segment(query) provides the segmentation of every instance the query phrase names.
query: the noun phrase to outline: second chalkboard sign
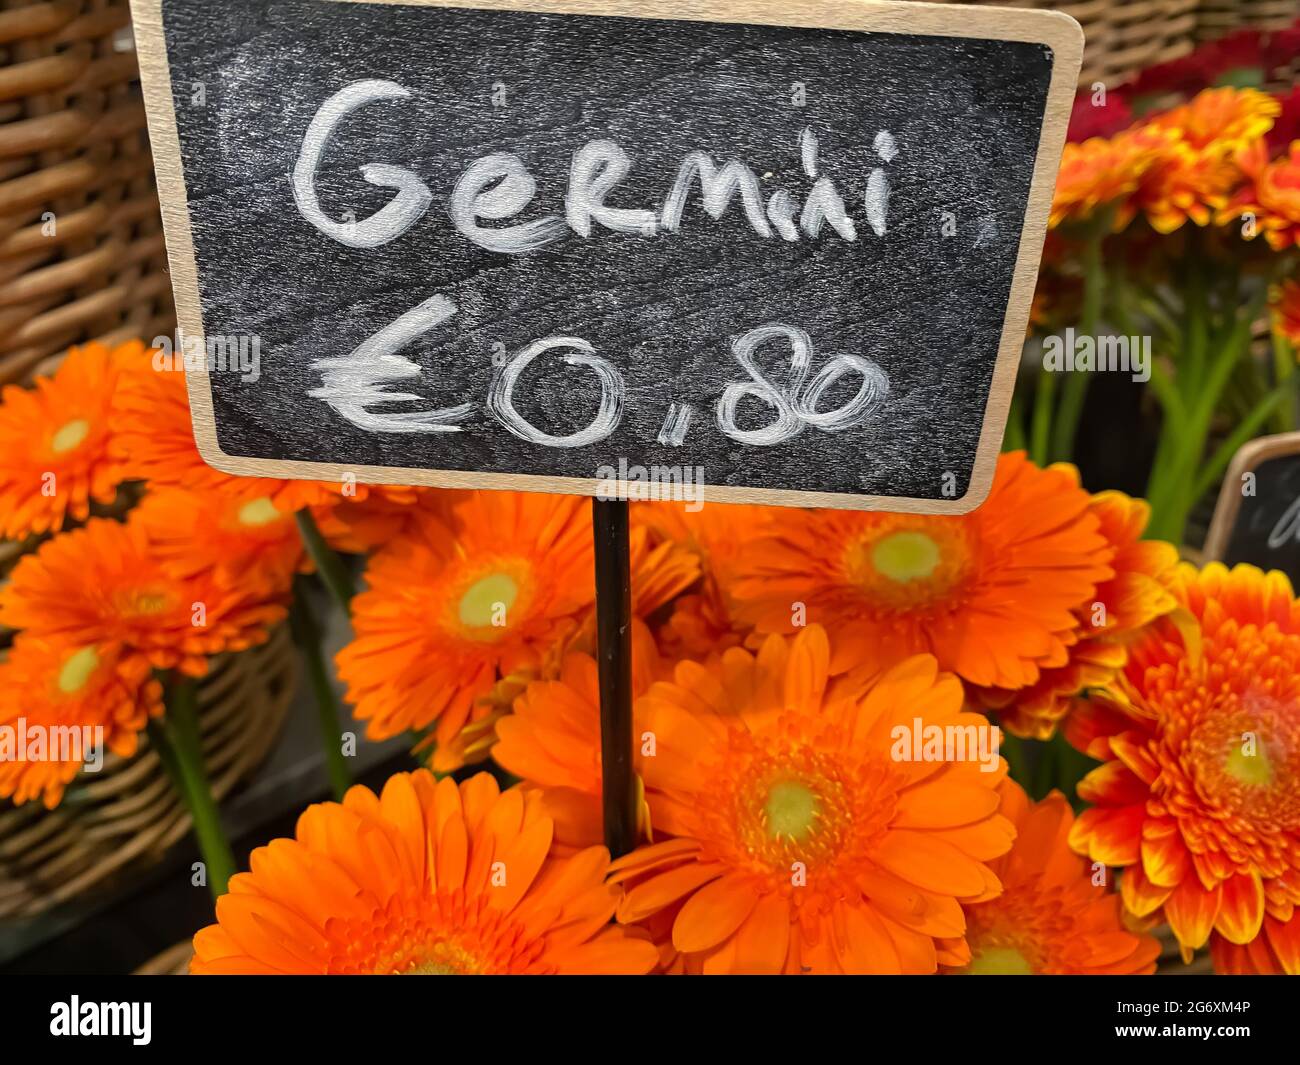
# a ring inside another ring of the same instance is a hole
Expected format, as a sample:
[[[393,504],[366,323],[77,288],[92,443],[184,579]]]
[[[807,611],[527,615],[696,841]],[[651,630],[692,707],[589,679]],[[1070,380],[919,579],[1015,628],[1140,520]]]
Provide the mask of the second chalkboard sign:
[[[1206,556],[1232,564],[1249,563],[1264,569],[1285,571],[1294,587],[1300,588],[1300,431],[1255,439],[1240,449],[1227,471],[1206,542]]]
[[[1078,24],[1054,13],[798,0],[778,5],[584,0],[359,3],[305,0],[133,0],[160,189],[197,438],[208,462],[237,474],[606,493],[664,476],[700,486],[708,499],[950,512],[968,511],[985,497],[1001,439],[1081,51]]]

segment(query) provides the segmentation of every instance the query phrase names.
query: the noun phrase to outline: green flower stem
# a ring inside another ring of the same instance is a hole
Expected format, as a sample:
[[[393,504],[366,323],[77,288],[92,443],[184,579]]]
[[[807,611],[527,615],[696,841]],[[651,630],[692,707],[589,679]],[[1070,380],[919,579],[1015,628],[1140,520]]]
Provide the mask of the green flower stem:
[[[1001,729],[1000,752],[1007,761],[1011,778],[1028,790],[1030,784],[1028,768],[1023,740],[1007,731],[1006,727],[1002,724]]]
[[[1296,371],[1297,353],[1275,323],[1272,329],[1272,349],[1275,373],[1275,379],[1280,387],[1285,385],[1290,402],[1280,406],[1274,414],[1273,431],[1280,433],[1292,431],[1297,427],[1297,416],[1294,386],[1297,378]]]
[[[1051,424],[1055,407],[1055,392],[1056,388],[1055,375],[1044,367],[1039,370],[1031,417],[1029,456],[1036,465],[1043,466],[1048,464]]]
[[[327,544],[308,507],[296,512],[295,516],[302,540],[322,580],[344,612],[350,612],[350,603],[355,593],[355,586],[351,576],[339,555]]]
[[[1290,397],[1290,384],[1286,382],[1263,397],[1215,451],[1207,464],[1203,465],[1190,494],[1193,504],[1220,480],[1238,449],[1255,435],[1273,412],[1281,406],[1284,400]]]
[[[193,829],[206,870],[207,884],[215,900],[226,892],[229,879],[236,871],[236,864],[205,769],[197,712],[195,683],[189,678],[176,678],[167,685],[166,709],[162,718],[152,720],[148,726],[149,736],[192,818]]]
[[[1095,337],[1100,324],[1101,312],[1106,290],[1106,277],[1102,262],[1102,245],[1110,220],[1110,213],[1104,213],[1092,222],[1086,234],[1083,247],[1084,289],[1079,328],[1079,335]],[[1052,428],[1049,457],[1052,461],[1067,461],[1073,458],[1077,433],[1090,382],[1090,373],[1076,370],[1067,375],[1061,400]]]
[[[1029,791],[1032,798],[1036,801],[1043,799],[1056,784],[1058,764],[1058,751],[1055,739],[1037,744],[1038,761],[1035,767],[1033,784]]]
[[[290,609],[289,620],[294,639],[305,659],[316,706],[321,740],[333,796],[340,801],[354,782],[342,750],[337,699],[329,678],[329,673],[322,650],[322,632],[308,602],[306,582],[300,578],[295,581],[294,594]]]
[[[1184,336],[1183,351],[1179,369],[1182,380],[1180,387],[1184,395],[1190,396],[1199,393],[1206,367],[1207,350],[1209,345],[1208,324],[1209,314],[1207,284],[1202,262],[1199,232],[1194,226],[1186,227],[1188,244],[1186,250],[1184,292]]]
[[[1153,472],[1148,494],[1152,509],[1152,518],[1146,536],[1182,543],[1188,516],[1199,498],[1196,486],[1206,478],[1197,476],[1198,469],[1205,475],[1216,473],[1205,468],[1205,449],[1214,415],[1239,359],[1250,347],[1251,325],[1263,308],[1267,293],[1261,290],[1236,317],[1227,335],[1213,338],[1213,356],[1190,375],[1180,372],[1175,381],[1183,409],[1182,427],[1177,427],[1178,418],[1171,418],[1167,406],[1165,423],[1161,431],[1159,462]],[[1195,319],[1203,320],[1206,312],[1191,314],[1189,349],[1194,345]]]
[[[1028,444],[1025,432],[1022,408],[1023,402],[1021,393],[1018,389],[1013,391],[1002,451],[1007,452],[1027,449]]]

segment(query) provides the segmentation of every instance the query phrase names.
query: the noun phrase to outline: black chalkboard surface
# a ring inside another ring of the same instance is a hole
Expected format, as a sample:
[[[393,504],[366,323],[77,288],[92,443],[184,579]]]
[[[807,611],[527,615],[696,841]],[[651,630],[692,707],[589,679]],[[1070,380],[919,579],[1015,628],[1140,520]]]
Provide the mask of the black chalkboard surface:
[[[181,327],[202,360],[189,376],[197,439],[208,462],[234,473],[590,492],[651,467],[696,469],[709,498],[960,513],[985,496],[1004,422],[1082,44],[1076,23],[1051,13],[799,0],[778,4],[548,0],[455,7],[437,0],[377,3],[295,0],[136,0],[133,5]]]
[[[1300,433],[1289,433],[1255,439],[1240,449],[1226,475],[1206,544],[1206,556],[1230,564],[1249,563],[1266,570],[1280,570],[1286,573],[1295,587],[1300,588]]]

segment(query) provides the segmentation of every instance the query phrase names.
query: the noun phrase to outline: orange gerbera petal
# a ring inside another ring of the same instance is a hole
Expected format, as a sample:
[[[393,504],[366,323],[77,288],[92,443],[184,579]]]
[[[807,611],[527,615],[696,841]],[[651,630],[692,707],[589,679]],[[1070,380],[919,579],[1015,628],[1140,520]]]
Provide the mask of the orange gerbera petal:
[[[1296,911],[1289,919],[1284,921],[1265,915],[1260,935],[1243,945],[1236,944],[1217,932],[1211,936],[1211,954],[1216,973],[1227,975],[1281,975],[1300,976],[1300,911]]]
[[[353,600],[354,640],[337,655],[339,670],[358,718],[369,722],[368,734],[378,739],[437,723],[437,742],[449,743],[474,714],[485,717],[491,707],[475,707],[502,675],[539,673],[547,656],[558,656],[580,626],[594,599],[591,531],[585,500],[560,496],[477,491],[456,507],[451,521],[429,515],[414,525],[408,538],[391,543],[371,556],[366,575],[368,589]]]
[[[1257,871],[1232,876],[1223,883],[1220,909],[1215,925],[1216,930],[1230,942],[1241,945],[1253,941],[1259,934],[1264,919],[1265,898],[1262,881]]]
[[[1171,544],[1141,540],[1151,510],[1145,502],[1110,490],[1091,497],[1088,510],[1097,517],[1101,533],[1112,547],[1108,563],[1114,575],[1099,583],[1091,600],[1080,604],[1074,611],[1078,622],[1077,640],[1067,647],[1068,660],[1063,666],[1042,668],[1037,682],[1016,690],[982,688],[972,695],[978,705],[997,711],[1000,724],[1016,735],[1048,740],[1077,697],[1088,689],[1104,686],[1127,661],[1127,646],[1155,619],[1171,612],[1177,604],[1168,587],[1179,559]]]
[[[831,648],[821,627],[811,625],[793,640],[771,635],[756,656],[735,647],[707,665],[681,663],[673,681],[656,683],[637,703],[638,731],[654,738],[654,754],[640,761],[653,825],[680,838],[632,852],[613,866],[628,891],[619,920],[644,922],[653,935],[659,928],[653,908],[669,918],[667,969],[711,972],[934,972],[937,935],[961,934],[957,901],[996,894],[998,881],[983,862],[1011,845],[1009,827],[984,796],[992,794],[1004,766],[996,756],[996,732],[980,717],[962,712],[962,686],[920,655],[869,681],[846,680],[830,685]],[[956,756],[944,747],[918,751],[908,738],[917,728],[928,737],[970,736],[972,745]],[[992,760],[979,758],[973,738],[981,729],[992,746]],[[1006,826],[1007,832],[983,836],[976,826]]]
[[[1272,289],[1270,303],[1275,327],[1279,333],[1289,341],[1297,351],[1297,358],[1300,358],[1300,279],[1294,279]],[[1296,198],[1300,201],[1300,189]]]
[[[451,519],[453,506],[464,501],[468,493],[458,490],[379,485],[370,485],[367,492],[357,495],[345,495],[313,507],[313,515],[325,539],[335,550],[356,554],[367,554],[395,540],[409,536],[411,528],[430,516],[447,521]]]
[[[1245,185],[1228,207],[1220,212],[1220,221],[1241,221],[1241,234],[1249,240],[1262,234],[1271,248],[1282,252],[1300,243],[1300,139],[1291,143],[1288,152],[1275,160],[1270,160],[1267,146],[1261,141],[1242,149],[1235,159],[1247,178]]]
[[[1094,601],[1098,585],[1114,576],[1108,560],[1114,555],[1073,469],[1062,465],[1041,471],[1019,453],[1002,455],[989,499],[969,516],[945,517],[822,510],[785,512],[769,533],[748,545],[735,562],[735,610],[763,632],[794,632],[804,620],[825,625],[837,634],[832,672],[860,669],[871,675],[914,653],[932,653],[942,667],[977,685],[1020,688],[1037,681],[1043,668],[1065,665],[1077,625],[1076,610]]]
[[[244,499],[222,493],[200,493],[173,488],[151,490],[132,512],[129,520],[142,526],[165,568],[183,578],[206,577],[229,586],[239,586],[269,600],[288,595],[293,575],[310,567],[293,513],[279,509],[270,497]]]
[[[1014,824],[1018,838],[1009,853],[989,863],[1003,890],[994,900],[964,905],[970,961],[946,971],[976,974],[1012,973],[1033,974],[1148,974],[1154,972],[1160,944],[1152,937],[1132,933],[1123,926],[1118,898],[1098,881],[1095,869],[1070,851],[1068,841],[1074,817],[1062,794],[1054,792],[1038,804],[1031,804],[1018,784],[1006,779],[1000,786],[1004,813]]]
[[[0,624],[26,630],[32,635],[78,647],[120,643],[126,656],[138,655],[156,669],[176,668],[195,677],[205,673],[207,655],[240,650],[265,641],[268,626],[284,618],[284,605],[224,584],[205,574],[182,578],[165,570],[140,525],[95,518],[86,527],[59,535],[19,561],[8,585],[0,590]]]
[[[1143,177],[1158,162],[1160,149],[1168,138],[1145,130],[1124,131],[1113,138],[1092,138],[1079,143],[1068,143],[1064,148],[1048,225],[1054,228],[1068,222],[1085,220],[1096,214],[1099,209],[1112,205],[1116,207],[1113,227],[1117,232],[1131,220],[1134,210],[1130,201]]]
[[[1240,152],[1250,144],[1261,143],[1281,108],[1276,98],[1254,89],[1224,87],[1204,90],[1186,104],[1149,119],[1143,128],[1152,133],[1172,135],[1172,139],[1161,147],[1159,161],[1146,172],[1134,200],[1156,230],[1167,234],[1190,221],[1203,227],[1225,208],[1243,175],[1237,160]]]
[[[110,453],[110,408],[118,377],[113,355],[102,345],[93,343],[70,351],[52,376],[38,378],[30,390],[12,384],[0,391],[0,526],[0,539],[21,539],[30,534],[59,530],[67,516],[82,521],[89,515],[91,502],[109,503],[115,498],[117,486],[126,477],[121,465]]]
[[[655,634],[668,657],[702,659],[740,643],[752,627],[737,617],[731,590],[737,556],[764,530],[773,527],[774,509],[744,505],[710,504],[694,512],[677,503],[651,503],[633,509],[633,520],[654,530],[658,535],[685,548],[697,558],[701,571],[699,586],[674,600],[672,613]]]
[[[565,656],[557,678],[532,681],[514,701],[512,712],[495,720],[496,742],[491,749],[494,761],[532,786],[547,789],[547,807],[556,822],[557,836],[569,845],[591,845],[601,841],[602,770],[598,674],[597,661],[585,653],[573,652]],[[641,695],[654,680],[663,678],[665,669],[649,630],[638,618],[633,621],[633,695]],[[639,739],[634,750],[634,765],[640,768],[647,748]],[[643,730],[634,724],[634,736],[641,737]]]
[[[1070,732],[1074,741],[1085,735],[1089,751],[1107,762],[1079,786],[1098,804],[1077,821],[1073,844],[1097,860],[1125,864],[1141,861],[1125,874],[1124,897],[1135,912],[1153,912],[1160,906],[1187,954],[1202,945],[1213,930],[1243,945],[1258,937],[1262,918],[1287,921],[1300,897],[1300,608],[1284,575],[1242,566],[1230,570],[1215,562],[1201,571],[1181,565],[1171,586],[1180,610],[1152,625],[1130,649],[1129,662],[1111,684],[1104,713],[1093,715],[1084,733]],[[1116,760],[1128,768],[1117,777]]]
[[[126,758],[135,753],[139,733],[150,718],[162,714],[162,690],[145,661],[128,654],[116,643],[81,646],[20,634],[6,660],[0,662],[0,797],[21,804],[39,797],[51,809],[60,802],[65,788],[88,761],[93,772],[101,768],[105,748]]]
[[[118,375],[112,405],[112,451],[127,477],[149,481],[152,485],[182,488],[204,494],[220,492],[245,500],[270,499],[279,510],[293,512],[303,507],[334,502],[345,495],[363,498],[369,490],[365,485],[313,481],[231,476],[210,467],[199,454],[194,438],[183,362],[158,351],[149,351],[137,343],[113,351]]]
[[[352,788],[342,802],[313,806],[301,818],[295,840],[278,840],[253,852],[250,873],[237,875],[217,905],[217,924],[196,934],[192,973],[414,974],[640,974],[651,970],[658,957],[654,945],[609,924],[619,890],[605,882],[609,854],[599,847],[563,859],[547,855],[552,829],[536,795],[526,798],[516,790],[502,793],[487,773],[458,786],[423,771],[391,777],[379,797],[363,787]]]

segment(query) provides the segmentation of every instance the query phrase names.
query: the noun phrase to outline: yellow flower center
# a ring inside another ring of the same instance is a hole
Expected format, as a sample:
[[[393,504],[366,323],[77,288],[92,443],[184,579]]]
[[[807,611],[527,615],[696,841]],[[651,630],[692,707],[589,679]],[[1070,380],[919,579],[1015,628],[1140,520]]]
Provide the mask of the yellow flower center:
[[[64,662],[59,672],[57,683],[60,693],[73,694],[83,689],[100,664],[99,656],[93,647],[85,647],[71,654]]]
[[[902,516],[877,522],[864,535],[848,544],[843,559],[845,581],[859,590],[870,611],[909,611],[933,606],[956,605],[956,599],[970,574],[976,570],[974,526],[942,518],[917,518]]]
[[[973,953],[971,964],[962,971],[962,975],[1034,975],[1035,971],[1033,967],[1020,951],[1011,947],[990,947],[990,948]]]
[[[1300,825],[1300,730],[1296,729],[1297,697],[1281,689],[1260,667],[1251,672],[1240,663],[1236,679],[1245,682],[1245,691],[1223,693],[1194,726],[1187,740],[1186,763],[1194,777],[1197,792],[1220,810],[1241,818],[1256,829],[1291,830]]]
[[[770,787],[764,809],[769,837],[775,838],[784,837],[801,841],[810,834],[816,826],[819,805],[818,796],[811,788],[796,780],[780,780]]]
[[[786,711],[755,733],[738,722],[728,728],[724,746],[697,768],[701,785],[689,807],[689,835],[702,843],[701,862],[716,861],[761,879],[770,890],[787,894],[794,906],[820,905],[861,894],[857,877],[877,868],[877,857],[897,810],[897,793],[902,779],[888,760],[852,752],[843,726],[819,714]]]
[[[84,441],[90,430],[90,422],[84,419],[75,419],[66,423],[54,433],[51,439],[51,449],[59,455],[75,448]]]
[[[415,963],[406,968],[392,970],[397,975],[438,976],[472,975],[483,973],[483,968],[479,960],[466,950],[454,943],[444,941],[432,944],[423,960]]]
[[[509,574],[494,572],[475,581],[462,595],[458,607],[458,614],[461,624],[467,628],[478,629],[493,627],[504,628],[508,623],[508,613],[518,597],[519,589],[515,580]]]
[[[754,868],[788,879],[794,861],[806,867],[830,868],[841,855],[855,828],[854,804],[834,756],[799,746],[768,750],[733,767],[739,774],[733,778],[723,767],[718,767],[718,783],[723,793],[708,802],[723,819],[730,808],[731,834],[740,852]]]
[[[263,526],[279,519],[282,515],[269,498],[263,497],[249,502],[243,505],[238,512],[238,521],[242,524],[248,526]]]
[[[872,562],[878,572],[895,581],[905,582],[930,577],[941,560],[940,549],[933,539],[923,532],[901,531],[885,536],[875,544],[871,554]]]
[[[496,904],[497,889],[485,883],[467,892],[464,888],[438,890],[424,876],[400,869],[387,887],[392,895],[383,903],[354,908],[350,916],[338,912],[326,921],[319,938],[313,940],[325,953],[324,970],[336,974],[411,975],[462,975],[555,974],[557,967],[547,954],[546,928],[536,922],[527,926],[513,913],[503,912]],[[516,868],[513,861],[505,875],[531,878],[533,870]]]
[[[1273,773],[1266,747],[1259,747],[1252,752],[1247,751],[1244,744],[1230,748],[1225,767],[1227,772],[1242,784],[1254,787],[1265,787],[1272,783]]]

